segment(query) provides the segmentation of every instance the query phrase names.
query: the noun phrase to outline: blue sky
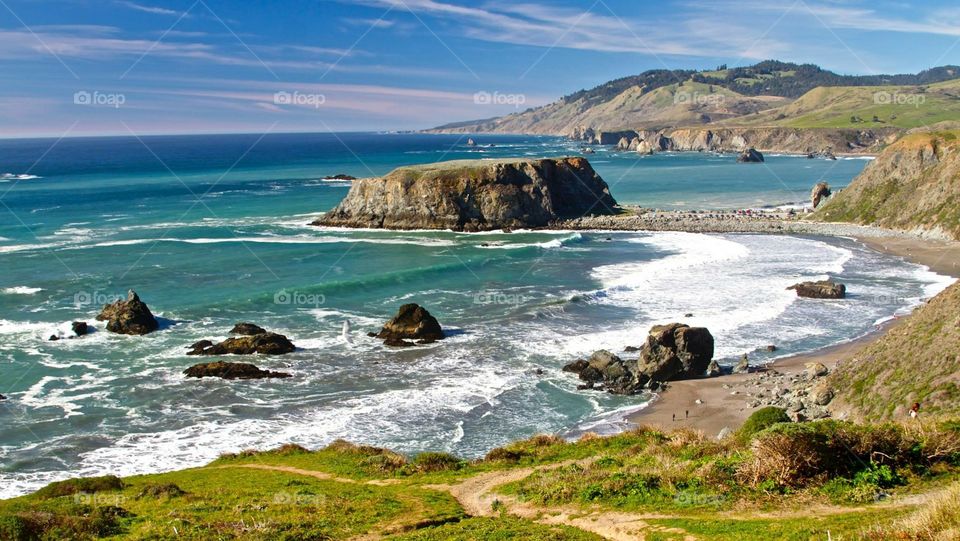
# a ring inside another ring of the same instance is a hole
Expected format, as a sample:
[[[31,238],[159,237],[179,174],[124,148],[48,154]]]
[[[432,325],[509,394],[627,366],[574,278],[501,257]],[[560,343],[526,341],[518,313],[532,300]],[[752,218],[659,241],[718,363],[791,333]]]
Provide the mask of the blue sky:
[[[0,91],[0,137],[149,133],[335,131],[418,129],[452,121],[494,116],[549,102],[572,91],[654,68],[707,68],[721,64],[744,65],[767,59],[815,63],[838,72],[862,74],[914,72],[938,65],[960,63],[960,13],[955,0],[900,1],[820,0],[657,0],[589,0],[585,1],[503,0],[456,2],[449,0],[284,0],[0,0],[0,69],[5,76]],[[474,98],[478,91],[499,97],[488,104]]]

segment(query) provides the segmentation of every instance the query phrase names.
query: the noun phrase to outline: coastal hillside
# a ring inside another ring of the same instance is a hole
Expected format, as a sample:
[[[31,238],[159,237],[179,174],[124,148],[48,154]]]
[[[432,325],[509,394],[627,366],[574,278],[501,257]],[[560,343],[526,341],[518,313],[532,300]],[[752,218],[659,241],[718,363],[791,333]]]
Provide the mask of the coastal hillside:
[[[922,415],[953,416],[960,413],[960,284],[955,284],[917,310],[905,321],[891,330],[878,340],[858,352],[853,359],[840,365],[830,377],[830,383],[837,393],[832,409],[847,412],[857,417],[878,420],[905,417],[913,403],[920,403]]]
[[[446,133],[519,133],[569,136],[583,130],[610,131],[627,129],[640,130],[720,125],[735,126],[744,123],[751,126],[767,125],[787,127],[862,128],[896,127],[909,128],[929,123],[932,118],[956,118],[958,107],[956,92],[957,84],[938,85],[960,77],[960,67],[946,66],[910,75],[843,76],[810,65],[766,61],[753,66],[705,71],[683,70],[652,70],[639,75],[619,79],[565,96],[554,103],[497,118],[449,124],[428,131]],[[915,112],[903,106],[905,100],[923,101]],[[789,110],[795,100],[799,105]],[[852,122],[858,116],[862,121]]]
[[[582,127],[610,130],[626,128],[644,128],[678,126],[697,126],[724,119],[733,119],[778,107],[790,103],[789,99],[776,96],[746,96],[718,85],[688,81],[654,88],[643,86],[630,86],[617,95],[601,100],[585,96],[571,101],[566,99],[526,112],[484,121],[443,126],[430,131],[449,133],[518,133],[552,135],[569,135]]]
[[[519,159],[483,160],[463,160],[397,168],[382,178],[368,178],[354,182],[348,194],[338,206],[312,224],[320,226],[402,229],[450,229],[460,231],[477,231],[546,226],[557,221],[591,215],[613,214],[618,212],[617,202],[611,196],[607,185],[585,158],[571,157],[556,159],[525,160]]]
[[[168,473],[121,478],[110,476],[59,481],[27,496],[0,502],[0,539],[12,541],[117,539],[336,540],[384,539],[410,541],[515,540],[519,541],[680,540],[741,541],[779,539],[954,539],[960,525],[956,502],[960,495],[955,457],[960,449],[960,433],[955,424],[860,425],[832,420],[790,424],[782,410],[767,408],[756,412],[739,431],[719,441],[688,430],[664,431],[643,427],[611,437],[585,436],[574,442],[543,435],[491,450],[483,459],[466,460],[438,451],[408,457],[389,450],[337,441],[317,451],[290,444],[271,451],[227,454],[208,466]]]
[[[811,219],[830,222],[852,222],[914,232],[938,238],[960,239],[960,131],[921,132],[908,135],[883,151],[848,188],[844,189],[816,212]]]
[[[819,87],[811,90],[793,102],[773,109],[720,122],[743,127],[750,126],[778,126],[798,128],[876,127],[891,127],[907,129],[934,125],[939,123],[960,120],[960,79],[935,84],[918,86],[840,87]]]

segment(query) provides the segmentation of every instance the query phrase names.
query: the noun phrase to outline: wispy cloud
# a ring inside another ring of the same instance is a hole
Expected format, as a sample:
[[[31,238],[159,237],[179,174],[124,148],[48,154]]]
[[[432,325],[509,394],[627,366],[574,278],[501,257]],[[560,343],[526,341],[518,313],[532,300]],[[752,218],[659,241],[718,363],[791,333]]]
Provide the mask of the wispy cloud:
[[[232,51],[224,47],[197,40],[160,40],[130,39],[119,36],[117,28],[101,26],[83,26],[69,29],[58,27],[37,27],[33,33],[26,30],[0,30],[0,58],[9,60],[42,58],[52,53],[62,58],[76,58],[101,62],[119,58],[138,58],[148,51],[150,57],[232,66],[257,68],[266,65],[274,69],[314,72],[322,69],[349,73],[384,73],[398,75],[415,75],[447,76],[446,72],[433,68],[333,63],[336,57],[366,57],[370,54],[356,48],[352,50],[296,45],[275,45],[256,47],[257,57],[244,50]],[[190,33],[187,37],[203,37],[203,34]],[[120,65],[124,70],[128,65]]]
[[[147,13],[160,15],[180,17],[180,16],[184,15],[182,12],[166,8],[140,4],[131,1],[121,0],[117,0],[117,4],[121,5],[134,10]]]
[[[801,19],[808,25],[812,21],[815,29],[822,24],[829,27],[876,32],[885,32],[953,36],[960,36],[960,15],[955,11],[930,10],[921,6],[905,4],[896,9],[877,10],[875,2],[867,3],[855,0],[850,2],[836,3],[827,3],[814,0],[800,0],[792,13],[794,25]],[[689,6],[710,12],[714,16],[721,13],[737,13],[748,12],[757,15],[765,13],[778,13],[785,9],[786,5],[757,0],[716,0],[708,2],[692,1]],[[891,16],[896,12],[903,16]]]
[[[698,41],[696,29],[676,17],[669,26],[658,20],[638,20],[611,11],[605,2],[599,0],[587,9],[578,9],[553,5],[499,1],[487,3],[480,7],[461,6],[436,0],[358,0],[362,4],[375,7],[392,7],[398,14],[410,11],[417,14],[457,22],[460,35],[479,40],[529,46],[623,53],[636,53],[652,55],[702,56],[705,48]],[[720,43],[711,42],[710,47],[731,50],[728,40]]]
[[[352,25],[364,27],[370,27],[384,29],[393,27],[398,23],[394,20],[386,19],[358,18],[347,17],[340,20],[346,23]]]

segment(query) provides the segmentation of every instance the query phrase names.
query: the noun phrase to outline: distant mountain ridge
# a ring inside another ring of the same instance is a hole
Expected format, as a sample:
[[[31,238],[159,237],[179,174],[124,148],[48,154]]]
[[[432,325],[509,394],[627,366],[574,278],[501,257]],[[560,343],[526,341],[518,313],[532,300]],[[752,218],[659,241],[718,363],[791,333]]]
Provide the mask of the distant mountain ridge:
[[[811,115],[811,108],[832,106],[833,102],[822,101],[826,95],[833,99],[847,92],[856,93],[859,98],[873,95],[869,88],[894,96],[907,93],[925,94],[928,86],[960,78],[960,66],[943,66],[912,74],[855,76],[840,75],[811,64],[796,64],[770,60],[746,67],[729,68],[722,66],[715,70],[651,70],[638,75],[613,80],[590,89],[575,92],[547,105],[500,117],[451,123],[426,131],[454,133],[519,133],[568,136],[588,130],[603,131],[705,127],[720,123],[728,127],[743,123],[754,126],[763,121],[764,125],[806,128],[810,126],[790,124],[790,111],[785,109],[796,101],[804,100],[804,114]],[[952,87],[946,93],[940,92],[916,111],[900,115],[881,108],[875,120],[872,107],[865,107],[863,99],[848,100],[862,109],[836,110],[828,125],[815,126],[820,127],[863,129],[862,125],[848,125],[854,117],[864,117],[875,126],[910,128],[928,123],[919,109],[957,111],[960,120],[960,99]],[[818,89],[833,89],[828,92],[809,94]],[[881,107],[891,103],[872,103]]]

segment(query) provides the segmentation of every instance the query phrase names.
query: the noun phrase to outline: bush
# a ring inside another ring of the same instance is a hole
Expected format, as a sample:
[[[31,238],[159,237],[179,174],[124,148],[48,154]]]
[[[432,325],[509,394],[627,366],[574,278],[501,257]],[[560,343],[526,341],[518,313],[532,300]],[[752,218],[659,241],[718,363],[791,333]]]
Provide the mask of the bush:
[[[121,533],[119,519],[131,516],[126,510],[113,506],[92,507],[84,505],[74,505],[63,508],[58,508],[52,511],[40,510],[26,511],[8,515],[0,515],[0,539],[14,541],[31,541],[43,539],[88,539],[112,536]]]
[[[64,481],[56,482],[50,484],[36,492],[36,497],[42,499],[48,499],[84,493],[90,494],[103,491],[122,490],[124,485],[121,479],[115,476],[105,476],[101,477],[68,479]]]
[[[894,468],[906,465],[915,466],[919,457],[917,453],[918,442],[906,436],[900,425],[858,425],[843,421],[825,420],[807,423],[776,424],[755,435],[752,445],[753,457],[738,470],[738,476],[753,487],[769,480],[780,486],[801,487],[820,477],[842,477],[853,478],[862,474],[864,483],[875,481],[876,486],[895,482]]]
[[[770,406],[759,409],[754,412],[744,423],[738,432],[738,437],[743,441],[749,441],[756,434],[778,423],[788,423],[791,421],[784,409],[776,407]]]
[[[138,499],[149,498],[171,498],[183,496],[187,493],[175,484],[170,483],[168,484],[149,484],[144,486],[139,493],[137,497]]]
[[[418,471],[425,472],[433,472],[460,469],[465,464],[462,460],[448,453],[436,452],[425,452],[416,456],[412,463]]]
[[[519,462],[519,460],[526,455],[521,451],[500,447],[491,450],[485,455],[484,460],[489,462],[502,461],[514,463]]]

